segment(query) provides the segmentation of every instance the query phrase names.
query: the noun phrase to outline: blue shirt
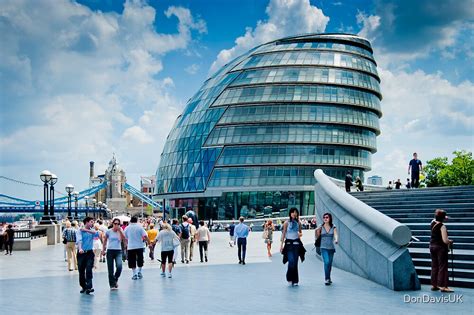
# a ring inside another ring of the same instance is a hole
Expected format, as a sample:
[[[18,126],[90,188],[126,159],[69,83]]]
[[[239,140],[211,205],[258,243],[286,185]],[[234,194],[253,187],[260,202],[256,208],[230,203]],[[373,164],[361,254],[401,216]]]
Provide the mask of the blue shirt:
[[[248,236],[249,232],[249,227],[246,225],[242,223],[239,223],[235,228],[234,233],[237,239],[238,238],[245,238]]]
[[[76,234],[76,243],[77,245],[82,244],[82,250],[85,251],[92,250],[93,248],[93,243],[94,237],[99,237],[99,233],[96,231],[91,229],[90,231],[92,231],[95,233],[91,233],[84,231],[81,230],[83,229],[79,229]]]
[[[229,230],[230,236],[234,236],[235,224],[231,224],[229,227]]]

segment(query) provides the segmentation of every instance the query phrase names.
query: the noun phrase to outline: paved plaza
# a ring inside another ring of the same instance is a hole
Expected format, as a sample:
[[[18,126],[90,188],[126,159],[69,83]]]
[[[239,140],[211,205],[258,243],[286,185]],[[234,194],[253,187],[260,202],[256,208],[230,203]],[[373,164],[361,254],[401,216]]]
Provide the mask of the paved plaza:
[[[209,264],[199,263],[199,254],[196,246],[194,261],[188,265],[178,263],[171,279],[159,277],[159,262],[146,259],[143,280],[131,281],[131,272],[125,264],[118,291],[109,291],[106,264],[100,264],[99,270],[94,273],[94,295],[79,294],[78,273],[67,271],[63,256],[63,245],[58,245],[32,251],[14,252],[12,256],[0,255],[0,290],[2,314],[77,314],[81,313],[112,314],[148,313],[167,314],[286,314],[294,313],[313,314],[319,313],[330,314],[365,314],[369,313],[388,314],[412,313],[423,314],[473,314],[474,290],[456,288],[455,295],[462,295],[462,303],[404,303],[407,294],[413,298],[450,297],[438,292],[431,292],[428,286],[422,286],[422,291],[406,292],[395,292],[377,284],[338,269],[333,269],[333,286],[324,286],[323,264],[315,255],[312,244],[314,230],[304,232],[304,243],[308,251],[305,262],[300,265],[300,286],[290,288],[285,281],[286,265],[282,264],[282,256],[278,253],[279,243],[274,244],[274,255],[272,259],[266,258],[266,249],[259,231],[250,234],[248,245],[247,266],[237,264],[237,249],[228,247],[228,233],[213,233],[209,249]],[[273,239],[278,240],[281,233],[276,232]]]

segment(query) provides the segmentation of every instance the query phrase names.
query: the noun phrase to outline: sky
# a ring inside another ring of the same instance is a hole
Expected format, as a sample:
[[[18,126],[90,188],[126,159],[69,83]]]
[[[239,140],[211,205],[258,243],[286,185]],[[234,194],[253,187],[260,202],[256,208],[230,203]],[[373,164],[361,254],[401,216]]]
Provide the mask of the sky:
[[[423,162],[439,156],[452,157],[453,150],[473,151],[474,101],[474,6],[470,0],[421,1],[335,0],[127,0],[1,0],[0,5],[0,177],[0,193],[33,200],[42,198],[42,188],[10,181],[3,178],[40,185],[39,173],[46,168],[58,176],[57,190],[62,191],[70,182],[79,190],[87,189],[89,161],[95,161],[96,173],[103,173],[114,152],[131,185],[139,187],[140,177],[155,174],[167,134],[188,100],[215,70],[254,46],[285,36],[304,33],[341,32],[357,34],[371,40],[381,79],[382,103],[381,135],[377,139],[378,152],[372,156],[372,171],[365,175],[381,175],[385,181],[406,177],[408,161],[415,150]]]

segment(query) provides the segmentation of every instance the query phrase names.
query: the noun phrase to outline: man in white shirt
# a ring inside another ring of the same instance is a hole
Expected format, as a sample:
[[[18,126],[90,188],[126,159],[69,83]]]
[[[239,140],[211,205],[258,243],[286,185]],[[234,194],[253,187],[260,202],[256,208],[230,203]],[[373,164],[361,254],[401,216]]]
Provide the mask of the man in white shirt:
[[[183,217],[182,215],[182,223],[180,227],[181,232],[179,236],[180,237],[181,253],[181,262],[184,263],[188,264],[189,262],[189,253],[191,238],[191,231],[190,224],[187,222],[188,218],[185,214]]]
[[[144,241],[149,242],[147,234],[142,225],[138,223],[138,218],[135,216],[131,218],[130,223],[127,227],[124,232],[126,239],[127,244],[127,248],[128,266],[132,269],[133,273],[132,281],[143,278],[142,272],[142,268],[144,263],[144,257],[143,257],[145,245]]]

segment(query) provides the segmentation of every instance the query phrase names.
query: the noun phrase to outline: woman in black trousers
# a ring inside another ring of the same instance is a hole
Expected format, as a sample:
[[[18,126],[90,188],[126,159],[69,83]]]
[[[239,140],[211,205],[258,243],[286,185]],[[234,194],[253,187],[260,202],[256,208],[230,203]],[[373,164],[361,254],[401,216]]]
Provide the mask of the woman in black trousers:
[[[443,223],[447,218],[446,211],[439,209],[435,209],[435,218],[431,223],[431,235],[430,244],[431,266],[432,267],[431,274],[431,290],[434,291],[441,290],[441,292],[455,292],[448,287],[448,258],[449,246],[454,242],[448,238],[447,229]]]

